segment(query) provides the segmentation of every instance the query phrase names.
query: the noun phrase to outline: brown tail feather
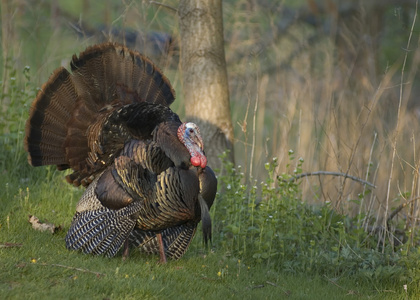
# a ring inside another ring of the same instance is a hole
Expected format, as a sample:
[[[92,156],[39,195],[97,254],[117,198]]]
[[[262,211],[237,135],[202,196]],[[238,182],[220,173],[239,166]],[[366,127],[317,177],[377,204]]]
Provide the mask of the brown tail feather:
[[[167,78],[163,76],[160,70],[153,66],[152,62],[146,58],[142,60],[135,58],[136,65],[141,71],[138,77],[137,86],[137,92],[144,101],[154,103],[160,104],[168,106],[173,102],[174,98],[174,93],[171,86],[169,84]]]
[[[71,67],[77,85],[81,88],[87,87],[90,91],[94,102],[102,106],[104,102],[109,104],[115,100],[115,96],[126,96],[119,99],[123,104],[127,104],[135,102],[147,102],[156,103],[168,106],[174,101],[174,92],[168,80],[156,66],[147,58],[122,46],[110,43],[96,45],[88,48],[78,56],[73,56]],[[92,88],[96,93],[92,94]]]
[[[88,169],[88,165],[93,164],[102,153],[98,143],[103,124],[110,112],[126,104],[140,102],[151,102],[163,104],[168,107],[174,100],[174,92],[167,78],[145,57],[122,46],[108,43],[89,47],[77,57],[73,56],[71,64],[74,81],[81,95],[78,102],[73,116],[70,122],[69,131],[65,144],[71,167],[75,165]],[[73,148],[76,143],[75,139],[82,137],[88,131],[86,150],[81,154],[76,153],[77,149]],[[84,157],[83,161],[77,160]],[[92,120],[93,117],[95,121],[86,122]],[[154,86],[161,88],[160,90]]]
[[[25,147],[29,154],[29,160],[32,165],[37,166],[49,164],[55,164],[63,168],[69,166],[78,172],[74,179],[77,183],[85,177],[91,176],[90,171],[97,169],[96,161],[102,160],[102,151],[99,139],[101,134],[103,122],[112,111],[126,104],[141,102],[148,102],[169,106],[174,100],[174,91],[168,80],[156,66],[147,58],[122,46],[110,43],[105,43],[88,48],[78,56],[74,55],[70,64],[71,68],[71,74],[65,68],[59,68],[44,85],[32,106],[30,116],[26,125]],[[109,157],[109,153],[105,153],[104,157]]]
[[[74,108],[74,102],[76,98],[76,92],[70,78],[69,72],[63,68],[59,68],[42,87],[31,107],[30,116],[26,124],[25,130],[26,134],[25,139],[25,148],[29,154],[29,162],[35,166],[50,164],[49,157],[54,157],[54,164],[66,164],[65,154],[63,147],[63,143],[67,133],[67,129],[65,125],[69,119]]]

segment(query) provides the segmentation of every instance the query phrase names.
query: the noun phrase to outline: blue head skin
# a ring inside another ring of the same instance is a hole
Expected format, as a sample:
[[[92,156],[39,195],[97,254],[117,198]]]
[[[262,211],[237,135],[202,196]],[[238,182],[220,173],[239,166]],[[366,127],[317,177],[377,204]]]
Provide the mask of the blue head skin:
[[[207,159],[204,153],[204,148],[202,138],[198,126],[193,123],[190,122],[186,123],[182,123],[177,132],[178,138],[185,146],[188,150],[191,156],[190,162],[194,166],[198,167],[205,168],[207,164]]]

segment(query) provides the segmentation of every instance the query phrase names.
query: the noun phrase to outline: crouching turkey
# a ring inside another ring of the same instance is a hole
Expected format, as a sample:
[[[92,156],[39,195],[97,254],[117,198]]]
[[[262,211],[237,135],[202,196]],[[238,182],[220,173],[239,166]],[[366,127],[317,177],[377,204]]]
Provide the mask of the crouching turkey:
[[[209,211],[216,194],[217,180],[207,162],[199,129],[194,123],[182,123],[179,118],[168,106],[175,100],[174,91],[168,80],[149,59],[118,44],[106,43],[88,48],[78,56],[74,55],[70,64],[71,72],[62,67],[56,70],[42,88],[31,107],[29,119],[26,124],[25,148],[29,154],[28,160],[33,166],[56,165],[59,170],[72,169],[73,173],[66,176],[67,181],[77,186],[82,185],[87,187],[76,208],[76,212],[65,240],[67,248],[90,253],[114,256],[123,245],[130,243],[149,253],[159,253],[163,263],[167,256],[176,260],[185,253],[195,233],[198,223],[202,220],[203,236],[206,243],[211,237],[211,223]]]

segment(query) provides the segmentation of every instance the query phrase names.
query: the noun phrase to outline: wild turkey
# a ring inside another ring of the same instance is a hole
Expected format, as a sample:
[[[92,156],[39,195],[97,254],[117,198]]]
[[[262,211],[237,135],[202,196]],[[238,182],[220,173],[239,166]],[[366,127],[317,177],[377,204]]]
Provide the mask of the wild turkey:
[[[168,80],[150,60],[138,53],[116,44],[106,43],[89,47],[78,56],[74,55],[70,64],[71,73],[62,67],[56,70],[44,85],[31,107],[29,119],[26,124],[25,148],[29,154],[28,160],[33,166],[56,165],[59,170],[72,169],[73,173],[66,176],[67,181],[77,186],[81,184],[87,187],[76,208],[76,213],[66,237],[66,244],[69,249],[80,249],[84,252],[114,256],[125,242],[129,240],[149,253],[160,253],[162,262],[166,260],[165,254],[177,260],[185,253],[194,234],[198,223],[202,220],[203,234],[205,241],[211,238],[211,224],[209,210],[215,198],[217,181],[213,171],[208,167],[199,130],[194,123],[181,123],[179,117],[168,108],[175,98],[173,89]]]

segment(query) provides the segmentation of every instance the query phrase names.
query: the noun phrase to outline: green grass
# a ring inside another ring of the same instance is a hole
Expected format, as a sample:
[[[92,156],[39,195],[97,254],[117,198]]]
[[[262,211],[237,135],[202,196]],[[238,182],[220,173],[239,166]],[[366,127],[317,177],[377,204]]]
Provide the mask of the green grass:
[[[235,208],[230,208],[232,218],[225,225],[223,210],[238,198],[236,182],[240,182],[240,176],[233,178],[228,176],[221,179],[221,188],[226,189],[225,181],[230,178],[230,192],[218,195],[216,206],[212,211],[215,224],[214,247],[211,251],[202,247],[200,233],[196,237],[187,253],[180,261],[171,261],[165,265],[159,265],[157,256],[148,256],[132,248],[130,256],[125,262],[120,255],[110,258],[87,255],[65,249],[64,239],[82,189],[74,188],[66,183],[62,172],[55,171],[53,167],[33,168],[24,163],[25,155],[20,147],[16,168],[20,171],[0,178],[0,195],[2,202],[0,213],[0,244],[11,243],[16,247],[0,247],[0,293],[4,299],[38,298],[45,299],[213,299],[221,298],[242,299],[408,299],[420,291],[418,280],[402,280],[400,276],[393,283],[389,273],[362,276],[360,272],[351,274],[339,269],[348,266],[349,262],[337,264],[335,272],[333,263],[322,272],[316,265],[304,272],[301,263],[307,261],[309,252],[297,251],[288,246],[284,249],[286,256],[293,256],[283,261],[275,256],[254,256],[266,243],[236,243],[243,240],[243,235],[235,230],[232,225],[245,226],[246,222]],[[43,221],[60,225],[62,229],[54,234],[33,230],[28,222],[28,215],[35,215]],[[254,208],[255,226],[260,226],[259,215],[262,209]],[[15,153],[2,151],[2,158],[11,161]],[[300,241],[301,248],[307,244],[302,236],[291,237]],[[266,234],[270,227],[265,227],[261,235],[254,235],[255,239]],[[299,225],[298,221],[295,227],[288,227],[292,236]],[[297,208],[289,205],[286,210],[298,212]],[[403,290],[403,283],[408,283],[408,295]],[[243,231],[252,239],[253,230]],[[381,263],[381,259],[372,259],[373,263]],[[348,239],[351,235],[344,235],[342,239]]]
[[[123,261],[120,256],[112,258],[97,257],[69,251],[64,246],[65,231],[54,234],[33,231],[26,221],[26,208],[18,207],[10,218],[9,224],[2,223],[0,234],[0,241],[22,243],[21,247],[0,249],[0,289],[3,299],[160,299],[280,299],[284,298],[297,299],[349,299],[358,298],[385,299],[405,299],[401,290],[391,290],[366,284],[361,284],[348,278],[329,278],[325,276],[307,276],[303,274],[296,275],[280,272],[261,266],[251,266],[232,257],[226,256],[221,250],[203,255],[196,245],[180,261],[171,261],[165,265],[159,265],[157,256],[145,256],[133,250],[128,260]]]

